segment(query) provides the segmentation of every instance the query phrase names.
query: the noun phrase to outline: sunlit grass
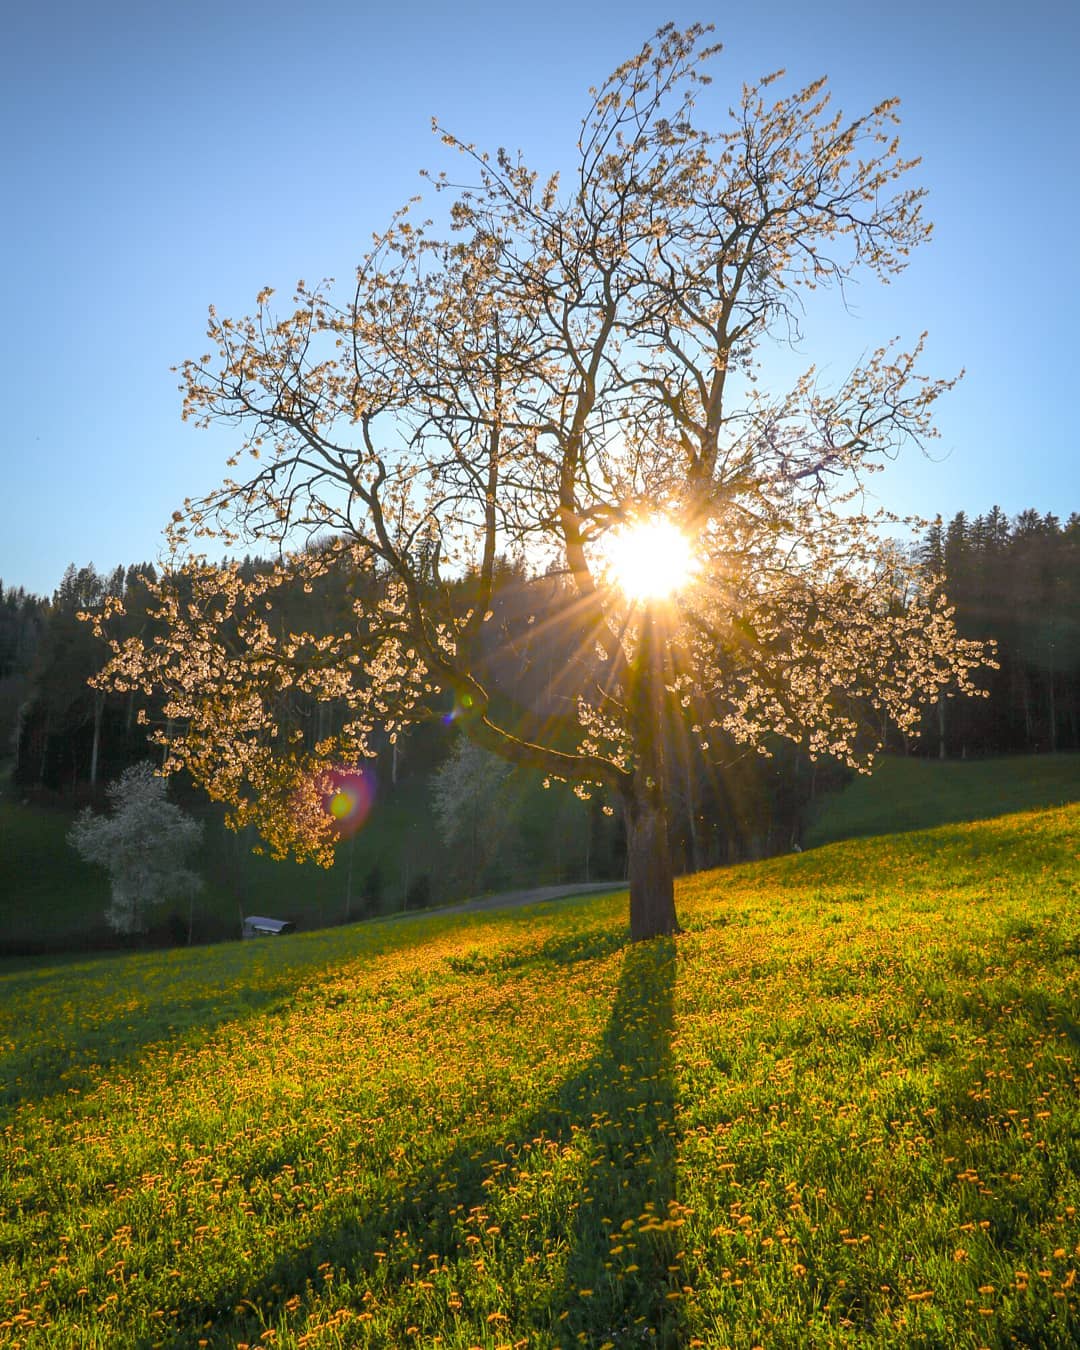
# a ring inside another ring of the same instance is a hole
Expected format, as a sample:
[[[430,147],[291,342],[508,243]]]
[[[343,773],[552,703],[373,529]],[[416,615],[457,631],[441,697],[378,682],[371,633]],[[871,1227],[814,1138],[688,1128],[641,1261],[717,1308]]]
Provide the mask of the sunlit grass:
[[[1077,806],[883,840],[860,841],[690,879],[679,890],[683,937],[632,948],[624,944],[625,896],[498,914],[425,918],[272,941],[1,971],[0,1343],[16,1346],[577,1346],[1074,1346],[1080,1338],[1080,877]]]

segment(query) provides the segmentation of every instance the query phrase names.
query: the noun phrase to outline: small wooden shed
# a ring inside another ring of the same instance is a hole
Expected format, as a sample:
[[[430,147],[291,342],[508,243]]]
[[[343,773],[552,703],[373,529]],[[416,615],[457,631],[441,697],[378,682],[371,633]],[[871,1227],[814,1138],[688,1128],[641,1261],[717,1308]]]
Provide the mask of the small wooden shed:
[[[263,916],[248,916],[243,919],[242,934],[244,939],[254,938],[264,936],[276,936],[288,934],[295,931],[295,923]]]

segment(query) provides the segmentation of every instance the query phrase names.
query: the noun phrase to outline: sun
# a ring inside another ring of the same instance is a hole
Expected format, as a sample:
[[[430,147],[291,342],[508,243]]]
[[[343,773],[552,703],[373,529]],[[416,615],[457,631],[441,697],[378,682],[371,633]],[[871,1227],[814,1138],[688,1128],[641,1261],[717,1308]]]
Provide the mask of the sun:
[[[630,600],[644,601],[669,598],[691,578],[698,567],[691,541],[669,518],[659,515],[642,519],[612,533],[604,544],[608,575]]]

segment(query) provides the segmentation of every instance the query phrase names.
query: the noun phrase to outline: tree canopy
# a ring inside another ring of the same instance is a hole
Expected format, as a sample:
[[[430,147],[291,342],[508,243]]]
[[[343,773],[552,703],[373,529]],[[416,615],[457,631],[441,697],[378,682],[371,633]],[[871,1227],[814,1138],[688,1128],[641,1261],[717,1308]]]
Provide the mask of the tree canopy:
[[[719,129],[697,125],[695,104],[717,51],[706,28],[667,26],[593,92],[570,173],[542,181],[518,155],[481,152],[436,126],[464,171],[430,180],[450,201],[445,234],[406,206],[366,252],[348,289],[300,284],[283,307],[267,287],[250,318],[209,317],[209,351],[182,366],[185,417],[237,426],[242,434],[224,486],[175,514],[171,538],[186,561],[160,583],[157,636],[116,639],[106,684],[166,691],[170,761],[260,829],[276,851],[327,855],[335,830],[323,807],[325,771],[372,754],[373,738],[430,715],[440,694],[478,744],[621,802],[627,825],[633,935],[640,938],[676,929],[667,833],[668,750],[675,736],[724,736],[761,749],[777,734],[865,767],[888,720],[910,731],[942,689],[969,692],[984,649],[958,638],[947,601],[887,537],[891,518],[865,510],[864,479],[888,455],[933,436],[932,406],[952,382],[921,373],[922,342],[881,346],[831,390],[809,369],[787,390],[766,389],[761,358],[769,341],[802,337],[805,294],[864,276],[887,282],[931,232],[897,136],[897,100],[888,99],[853,119],[832,110],[825,79],[782,93],[782,71],[744,87]],[[570,628],[577,638],[557,702],[524,706],[515,658]],[[353,577],[350,606],[322,633],[291,629],[287,597],[337,568]],[[613,560],[619,551],[653,549],[656,570],[665,560],[656,529],[676,531],[693,566],[657,594],[627,581]],[[281,565],[252,577],[192,554],[208,538],[233,544],[254,537],[280,547]],[[497,606],[500,570],[511,556],[534,582],[536,606],[509,616]],[[331,734],[315,735],[295,715],[302,699],[344,701],[351,713]]]

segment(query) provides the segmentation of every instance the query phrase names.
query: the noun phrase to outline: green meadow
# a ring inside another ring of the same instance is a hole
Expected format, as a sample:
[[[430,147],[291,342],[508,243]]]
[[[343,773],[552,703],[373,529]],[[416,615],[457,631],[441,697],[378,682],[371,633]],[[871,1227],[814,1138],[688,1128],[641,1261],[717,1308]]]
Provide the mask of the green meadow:
[[[858,775],[844,790],[824,796],[805,834],[808,847],[855,837],[931,828],[937,825],[991,818],[1004,814],[1080,801],[1080,754],[1014,756],[981,760],[937,760],[898,756],[882,756],[871,776]]]
[[[206,885],[193,904],[195,942],[237,937],[243,912],[293,919],[301,930],[319,929],[363,916],[371,875],[379,876],[381,891],[375,910],[402,912],[412,882],[427,879],[433,904],[457,901],[465,893],[453,870],[453,858],[433,826],[430,790],[421,778],[382,793],[365,828],[342,845],[334,868],[275,862],[251,853],[252,837],[238,837],[222,828],[220,811],[204,809],[205,844],[196,863]],[[857,777],[846,789],[823,797],[805,835],[807,846],[1080,801],[1080,755],[1061,754],[946,763],[897,757],[884,758],[871,777]],[[118,945],[103,921],[110,894],[105,871],[83,862],[66,840],[75,813],[69,809],[19,803],[0,766],[0,962],[8,953],[84,951]],[[520,854],[492,888],[499,890],[563,882],[582,875],[580,804],[568,794],[531,792],[522,812],[528,826],[519,836]],[[152,946],[185,942],[189,915],[184,903],[158,917]],[[611,859],[593,858],[602,878]]]
[[[204,822],[205,841],[194,864],[206,884],[194,900],[193,926],[196,943],[239,937],[241,914],[267,914],[292,920],[305,931],[363,918],[365,911],[402,912],[410,901],[410,889],[419,882],[429,904],[453,903],[468,894],[451,849],[444,845],[435,826],[429,784],[420,777],[383,791],[365,828],[339,846],[337,863],[328,870],[311,863],[279,862],[253,854],[254,833],[239,837],[223,827],[221,810],[207,805],[192,812]],[[104,870],[82,861],[66,839],[76,813],[68,808],[18,803],[0,762],[0,958],[7,954],[115,947],[118,941],[104,922],[110,887]],[[568,793],[542,792],[528,783],[506,801],[508,814],[527,806],[517,837],[519,852],[486,881],[492,891],[559,883],[581,876],[582,805]],[[185,901],[157,915],[150,946],[174,945],[186,941],[189,914]],[[378,897],[370,896],[373,875],[378,879]]]
[[[592,1347],[1070,1347],[1080,1343],[1080,809],[1071,805],[845,843],[684,880],[678,891],[682,936],[631,947],[622,894],[505,911],[383,920],[280,940],[72,960],[0,963],[0,1343],[14,1347]]]

